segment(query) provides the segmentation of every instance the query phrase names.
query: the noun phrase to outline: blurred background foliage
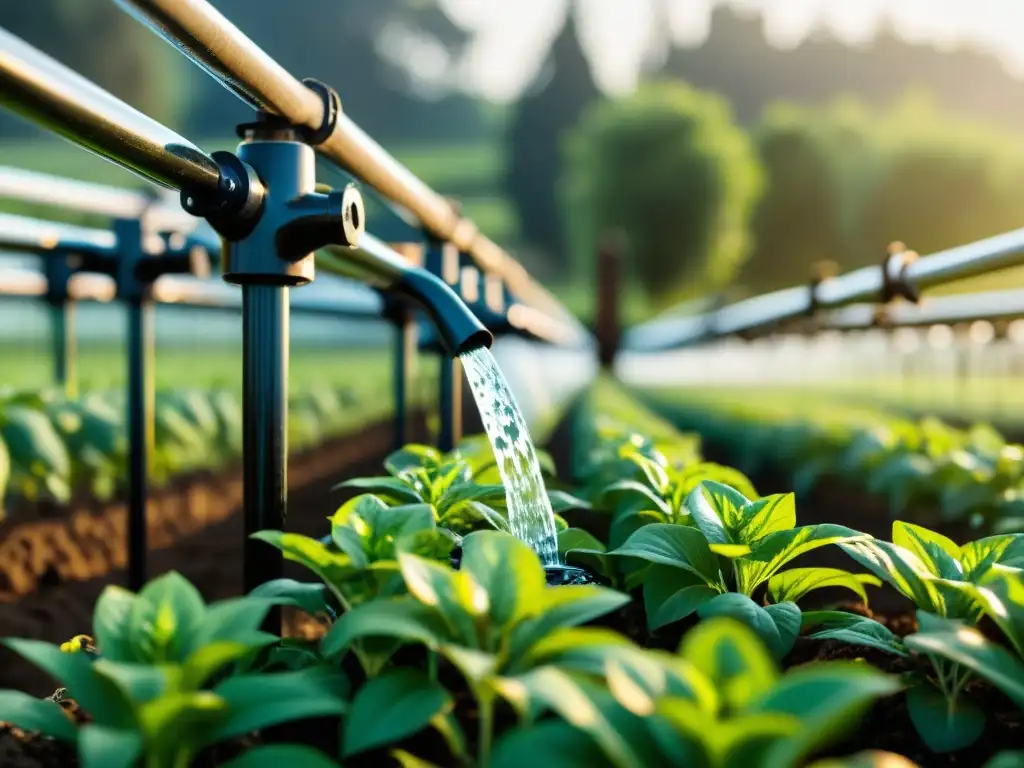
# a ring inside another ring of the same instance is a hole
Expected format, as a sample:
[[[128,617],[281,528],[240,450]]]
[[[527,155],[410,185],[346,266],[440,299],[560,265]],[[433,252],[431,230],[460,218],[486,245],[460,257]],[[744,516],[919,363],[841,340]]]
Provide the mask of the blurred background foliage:
[[[582,315],[589,315],[594,242],[610,227],[625,233],[629,256],[628,321],[644,317],[671,300],[728,286],[731,294],[753,293],[807,280],[810,263],[832,258],[843,270],[878,262],[894,238],[925,253],[1017,227],[1024,209],[1024,100],[1015,97],[1021,86],[995,55],[979,47],[937,48],[907,41],[884,23],[871,43],[853,47],[821,29],[788,49],[768,44],[760,16],[724,5],[713,10],[709,34],[699,47],[674,44],[664,23],[664,39],[652,46],[637,93],[609,96],[599,88],[579,35],[581,2],[571,3],[532,83],[512,103],[492,104],[459,83],[473,35],[440,0],[295,0],[287,5],[287,28],[302,33],[284,34],[281,4],[259,0],[213,0],[214,5],[298,77],[315,76],[336,86],[351,117],[439,191],[457,198],[485,232],[508,247]],[[233,146],[230,126],[249,118],[248,109],[110,2],[37,0],[0,4],[0,24],[209,149]],[[0,120],[0,162],[102,181],[131,183],[124,173],[5,115]],[[1024,275],[987,279],[1024,285]],[[658,11],[666,0],[644,0]]]

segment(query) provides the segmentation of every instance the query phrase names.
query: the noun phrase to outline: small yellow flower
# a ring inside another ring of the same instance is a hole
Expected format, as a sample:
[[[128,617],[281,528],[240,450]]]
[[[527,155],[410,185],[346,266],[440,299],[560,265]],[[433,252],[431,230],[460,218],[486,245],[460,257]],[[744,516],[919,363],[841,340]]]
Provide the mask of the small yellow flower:
[[[81,652],[83,648],[88,649],[94,645],[92,638],[87,635],[82,634],[74,636],[71,640],[61,644],[60,648],[62,652],[70,653]]]

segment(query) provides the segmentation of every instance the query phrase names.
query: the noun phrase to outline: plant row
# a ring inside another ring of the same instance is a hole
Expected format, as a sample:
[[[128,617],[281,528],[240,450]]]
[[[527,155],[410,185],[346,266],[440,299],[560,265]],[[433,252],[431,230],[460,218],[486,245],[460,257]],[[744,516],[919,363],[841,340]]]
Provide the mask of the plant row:
[[[343,482],[355,494],[330,517],[330,542],[279,531],[261,531],[254,536],[308,569],[314,581],[276,580],[240,598],[207,605],[193,587],[175,572],[159,577],[137,594],[110,586],[95,606],[92,635],[59,647],[25,639],[7,639],[7,646],[60,680],[80,710],[10,691],[0,693],[0,720],[59,739],[87,767],[200,765],[212,748],[244,737],[251,746],[228,763],[234,767],[365,765],[579,768],[663,766],[913,766],[895,756],[865,750],[850,757],[849,733],[861,717],[894,700],[903,701],[920,738],[938,753],[987,748],[982,733],[1024,721],[1024,536],[998,535],[959,545],[923,527],[897,522],[889,542],[835,524],[797,525],[793,494],[763,496],[735,469],[703,461],[692,437],[678,435],[639,409],[621,406],[613,418],[580,410],[581,459],[571,494],[551,476],[551,461],[544,459],[551,503],[558,515],[558,549],[568,563],[586,567],[604,583],[550,587],[538,555],[507,532],[509,513],[493,456],[484,439],[470,439],[449,455],[415,444],[388,456],[382,475]],[[917,626],[901,636],[868,615],[835,609],[801,610],[810,595],[830,586],[862,599],[881,584],[916,603]],[[293,606],[319,618],[326,631],[316,640],[282,638],[259,629],[271,605]],[[849,569],[795,567],[795,558],[825,546],[842,554]],[[846,661],[788,662],[796,645],[851,649]],[[280,724],[318,718],[316,745],[271,743],[272,738],[303,740]],[[999,691],[1011,710],[992,713],[977,702],[979,691]],[[604,521],[590,530],[569,525],[575,519]],[[853,661],[868,650],[883,662]],[[636,430],[632,422],[650,425],[654,436]],[[981,621],[992,621],[995,631],[979,632]]]
[[[127,445],[124,391],[87,393],[78,399],[69,399],[55,389],[25,392],[13,391],[0,392],[0,511],[5,493],[31,502],[42,499],[66,504],[76,492],[101,500],[109,500],[125,483]],[[182,389],[157,392],[154,405],[154,433],[149,472],[152,483],[163,484],[176,475],[220,468],[242,455],[242,404],[239,396],[231,390]],[[357,425],[366,407],[360,408],[351,390],[321,384],[289,398],[289,447],[294,450],[306,450]]]
[[[778,398],[691,391],[656,391],[645,393],[645,399],[682,428],[693,430],[724,449],[732,461],[752,475],[769,468],[787,473],[797,493],[808,492],[824,478],[837,478],[885,498],[892,516],[915,519],[930,524],[963,523],[980,532],[1011,532],[1024,530],[1024,446],[1008,442],[990,425],[977,424],[967,429],[955,428],[933,417],[910,419],[880,410],[823,402],[812,398]]]

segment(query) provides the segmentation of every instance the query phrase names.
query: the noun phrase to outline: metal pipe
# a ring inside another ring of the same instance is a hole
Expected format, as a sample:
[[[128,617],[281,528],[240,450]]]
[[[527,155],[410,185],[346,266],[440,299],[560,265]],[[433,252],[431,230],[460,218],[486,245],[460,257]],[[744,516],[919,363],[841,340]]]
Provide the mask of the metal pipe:
[[[440,370],[438,395],[439,399],[439,422],[438,449],[446,453],[452,451],[462,438],[462,367],[459,358],[439,357]]]
[[[185,188],[213,192],[219,189],[220,171],[215,161],[181,136],[136,110],[70,69],[0,27],[0,105],[5,107],[91,151],[100,155],[155,183],[175,189]]]
[[[154,438],[154,364],[155,332],[153,304],[148,298],[129,302],[127,306],[127,394],[128,458],[128,588],[133,591],[139,591],[147,581],[148,536],[147,527],[148,483],[148,458],[152,451]]]
[[[918,291],[1024,263],[1024,228],[913,260],[904,266],[899,253],[891,256],[883,266],[862,268],[838,277],[825,280],[816,286],[813,293],[810,286],[797,286],[741,301],[710,313],[688,317],[668,317],[650,322],[630,330],[626,336],[626,346],[637,351],[657,351],[690,344],[729,334],[755,332],[809,314],[813,308],[832,309],[860,302],[880,301],[887,281]]]
[[[284,530],[287,510],[287,378],[289,354],[289,317],[288,288],[284,286],[248,284],[242,286],[243,304],[243,335],[248,340],[243,349],[243,430],[246,437],[243,449],[243,506],[246,531]],[[244,543],[244,589],[246,593],[263,583],[282,577],[282,559],[268,555],[265,544],[247,537]],[[268,616],[267,626],[280,626],[280,614],[276,610]]]
[[[76,180],[17,168],[0,166],[0,198],[13,200],[83,213],[116,218],[137,218],[146,215],[150,224],[157,218],[160,223],[177,224],[177,228],[192,228],[201,221],[180,209],[177,198],[161,194],[163,188],[148,190],[133,190]]]
[[[442,280],[424,269],[414,266],[385,244],[365,233],[361,238],[358,248],[331,246],[317,254],[316,263],[318,268],[331,274],[358,279],[383,291],[400,296],[423,308],[437,327],[444,345],[451,356],[492,343],[492,336],[449,286]]]
[[[282,116],[294,125],[318,130],[323,123],[324,109],[322,98],[296,79],[205,0],[114,0],[189,57],[233,93],[256,109]],[[342,112],[328,138],[316,147],[318,152],[367,183],[398,206],[412,214],[433,238],[454,244],[459,250],[469,253],[482,270],[499,273],[519,299],[572,328],[577,339],[587,335],[580,323],[506,252],[480,233],[474,223],[460,216],[454,206],[408,170]]]

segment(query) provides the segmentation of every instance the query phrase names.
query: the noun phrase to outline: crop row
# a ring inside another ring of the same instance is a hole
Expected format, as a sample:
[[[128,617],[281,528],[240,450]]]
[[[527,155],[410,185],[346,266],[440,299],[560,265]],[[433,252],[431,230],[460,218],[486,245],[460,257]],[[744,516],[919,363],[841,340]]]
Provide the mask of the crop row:
[[[58,646],[12,638],[5,645],[65,684],[50,700],[0,691],[0,719],[14,724],[22,744],[39,744],[41,731],[87,766],[185,766],[199,759],[235,768],[397,765],[574,768],[854,766],[1012,765],[1023,756],[996,752],[1019,743],[1024,712],[1024,535],[990,536],[960,545],[923,527],[897,521],[888,542],[836,524],[797,525],[794,494],[761,495],[739,470],[702,460],[696,438],[680,434],[602,383],[577,414],[577,459],[572,488],[554,479],[550,458],[543,459],[563,559],[586,568],[602,583],[550,587],[536,553],[507,532],[509,514],[492,453],[484,440],[474,437],[449,454],[413,444],[387,457],[382,475],[345,481],[354,495],[331,516],[329,542],[276,530],[254,535],[308,569],[313,581],[276,580],[242,598],[206,605],[192,585],[175,573],[163,574],[137,594],[109,586],[95,606],[92,633]],[[282,638],[259,629],[273,604],[304,610],[323,626],[319,638]],[[876,619],[865,606],[870,593],[900,594],[914,609],[904,621]],[[795,566],[794,560],[814,550],[835,554],[837,567]],[[859,602],[857,609],[820,601],[831,590],[841,590]]]
[[[887,499],[891,516],[919,520],[927,524],[961,524],[977,531],[994,533],[1024,531],[1024,446],[1009,442],[991,426],[979,423],[967,429],[955,428],[933,417],[911,419],[876,409],[835,404],[812,397],[778,396],[685,390],[644,392],[644,399],[678,426],[695,432],[722,449],[736,465],[753,476],[766,469],[785,472],[798,493],[807,492],[824,479],[837,479]]]
[[[8,391],[0,393],[0,498],[19,497],[29,502],[45,500],[66,504],[76,492],[101,500],[107,500],[124,486],[127,450],[124,391],[94,392],[70,400],[54,389],[28,392]],[[149,469],[151,482],[160,485],[184,473],[218,469],[240,457],[242,446],[242,407],[240,397],[233,390],[192,388],[158,392],[155,397],[153,444]],[[376,405],[356,396],[352,389],[322,383],[290,397],[289,448],[300,452],[384,414],[379,404],[387,398],[379,398]]]

